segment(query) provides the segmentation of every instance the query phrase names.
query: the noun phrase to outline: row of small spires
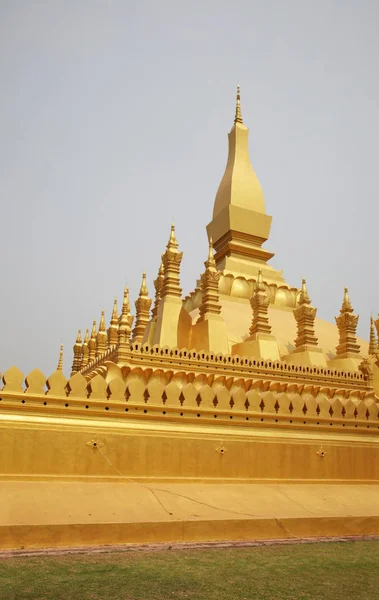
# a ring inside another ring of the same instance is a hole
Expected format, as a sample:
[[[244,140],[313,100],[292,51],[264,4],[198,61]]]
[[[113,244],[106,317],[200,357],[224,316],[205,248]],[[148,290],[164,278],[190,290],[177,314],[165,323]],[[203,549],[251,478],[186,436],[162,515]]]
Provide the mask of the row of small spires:
[[[103,308],[98,331],[94,320],[91,335],[87,329],[83,342],[80,329],[74,347],[74,358],[72,368],[72,375],[84,368],[111,348],[118,348],[122,345],[127,346],[131,342],[142,342],[146,328],[150,320],[150,309],[153,301],[149,298],[146,282],[146,274],[144,271],[138,299],[136,301],[136,322],[132,332],[134,316],[130,313],[129,290],[125,287],[121,314],[118,315],[117,302],[115,298],[109,328],[106,328]],[[157,319],[159,303],[164,296],[181,296],[181,290],[179,286],[179,271],[182,254],[178,252],[178,243],[176,239],[174,224],[172,225],[169,240],[162,258],[157,278],[154,282],[155,290],[155,300],[151,315],[153,321]],[[293,310],[298,329],[295,345],[297,349],[318,345],[314,330],[314,323],[317,309],[313,308],[308,294],[305,279],[303,279],[297,307]],[[208,257],[205,266],[205,271],[201,277],[202,300],[199,312],[199,320],[203,320],[207,313],[219,314],[221,310],[218,292],[218,283],[221,272],[217,271],[214,258],[212,241],[210,239]],[[340,342],[336,350],[337,355],[351,354],[355,355],[359,354],[360,348],[356,340],[356,329],[358,321],[350,302],[347,288],[345,288],[343,301],[339,316],[335,318],[340,336]],[[259,270],[254,293],[250,301],[253,313],[250,336],[260,333],[271,334],[268,316],[269,300],[262,276],[263,271]],[[374,324],[379,336],[379,317],[375,322],[371,316],[369,354],[374,355],[378,354],[378,344],[375,333]],[[58,370],[62,370],[63,347],[61,347]]]
[[[146,279],[146,274],[144,271],[138,298],[135,302],[136,310],[136,319],[134,328],[132,329],[134,318],[130,311],[129,290],[127,286],[125,288],[121,314],[118,316],[117,300],[115,298],[110,324],[107,330],[105,323],[104,308],[102,312],[98,332],[96,326],[96,321],[93,321],[91,337],[87,328],[83,342],[80,328],[74,347],[74,357],[71,375],[79,371],[103,354],[110,348],[114,348],[129,344],[131,339],[134,342],[142,342],[146,327],[150,320],[150,312],[152,301],[148,294]],[[164,295],[172,295],[181,296],[181,291],[178,286],[179,280],[172,277],[172,264],[173,254],[180,259],[176,269],[179,274],[179,267],[182,254],[178,252],[178,243],[176,239],[175,227],[172,223],[170,234],[165,253],[163,254],[157,278],[154,282],[155,290],[155,300],[151,316],[154,321],[157,317],[159,302]]]

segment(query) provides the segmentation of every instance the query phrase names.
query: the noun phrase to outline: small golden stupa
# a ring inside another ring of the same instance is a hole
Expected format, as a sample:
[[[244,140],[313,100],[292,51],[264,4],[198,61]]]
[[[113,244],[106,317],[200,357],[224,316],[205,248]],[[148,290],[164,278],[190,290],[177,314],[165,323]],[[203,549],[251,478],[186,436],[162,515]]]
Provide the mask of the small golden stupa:
[[[173,224],[154,284],[154,300],[149,294],[144,272],[133,316],[126,286],[120,312],[115,299],[108,326],[103,309],[99,323],[77,334],[70,378],[66,380],[62,371],[63,351],[61,347],[57,371],[47,378],[37,368],[25,377],[15,366],[4,373],[0,407],[0,476],[5,509],[0,526],[0,547],[75,545],[177,540],[203,540],[379,534],[379,368],[377,335],[379,320],[370,319],[370,344],[356,337],[358,320],[345,287],[341,309],[333,324],[317,318],[304,278],[298,288],[288,285],[281,272],[269,265],[272,254],[262,246],[269,240],[271,217],[267,215],[262,189],[251,164],[248,147],[248,129],[243,122],[238,86],[234,123],[230,133],[227,165],[215,198],[212,221],[207,225],[209,252],[193,291],[183,299],[180,283],[181,253]]]

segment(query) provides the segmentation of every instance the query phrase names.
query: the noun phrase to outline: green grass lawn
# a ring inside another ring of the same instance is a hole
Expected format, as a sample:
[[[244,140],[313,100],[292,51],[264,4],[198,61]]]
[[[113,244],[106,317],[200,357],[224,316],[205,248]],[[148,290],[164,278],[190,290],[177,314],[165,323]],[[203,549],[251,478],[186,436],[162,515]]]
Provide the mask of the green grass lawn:
[[[113,553],[106,554],[2,559],[0,563],[0,600],[105,600],[170,600],[174,599],[211,600],[299,600],[371,600],[379,598],[379,541],[363,542],[323,543],[249,548],[174,550]]]

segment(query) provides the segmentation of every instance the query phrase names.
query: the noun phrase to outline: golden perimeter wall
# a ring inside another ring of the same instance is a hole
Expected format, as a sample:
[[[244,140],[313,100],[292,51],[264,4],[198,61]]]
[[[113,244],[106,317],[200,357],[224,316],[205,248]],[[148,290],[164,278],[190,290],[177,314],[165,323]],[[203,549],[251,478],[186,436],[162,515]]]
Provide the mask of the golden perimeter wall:
[[[60,370],[47,378],[36,369],[26,377],[14,366],[3,375],[4,386],[0,393],[0,478],[8,480],[74,480],[103,481],[126,480],[258,482],[263,481],[331,482],[379,482],[379,428],[378,405],[373,391],[361,373],[348,374],[227,357],[218,357],[145,348],[136,345],[131,350],[127,366],[121,368],[112,363],[99,364],[98,373],[89,381],[79,373],[67,381]]]

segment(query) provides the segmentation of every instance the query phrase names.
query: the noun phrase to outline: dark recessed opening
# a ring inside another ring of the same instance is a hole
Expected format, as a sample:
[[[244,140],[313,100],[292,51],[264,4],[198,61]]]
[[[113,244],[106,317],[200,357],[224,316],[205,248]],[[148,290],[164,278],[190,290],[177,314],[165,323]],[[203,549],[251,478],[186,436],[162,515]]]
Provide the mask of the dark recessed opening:
[[[21,402],[24,404],[26,401],[23,399]]]
[[[183,413],[180,413],[180,416],[183,416]]]
[[[128,412],[129,409],[127,408],[125,408],[125,412]]]
[[[67,403],[66,402],[65,407],[69,407],[69,404]]]
[[[89,405],[86,405],[85,408],[88,409],[89,407]]]
[[[197,414],[197,417],[200,417],[200,414]]]
[[[45,407],[47,404],[46,400],[43,404],[44,404]]]
[[[249,417],[246,417],[247,422],[249,419]]]
[[[147,409],[144,409],[144,413],[146,414],[148,412]]]
[[[162,414],[165,415],[166,413],[166,411],[162,411]]]
[[[105,410],[108,411],[109,409],[109,407],[105,407]]]

